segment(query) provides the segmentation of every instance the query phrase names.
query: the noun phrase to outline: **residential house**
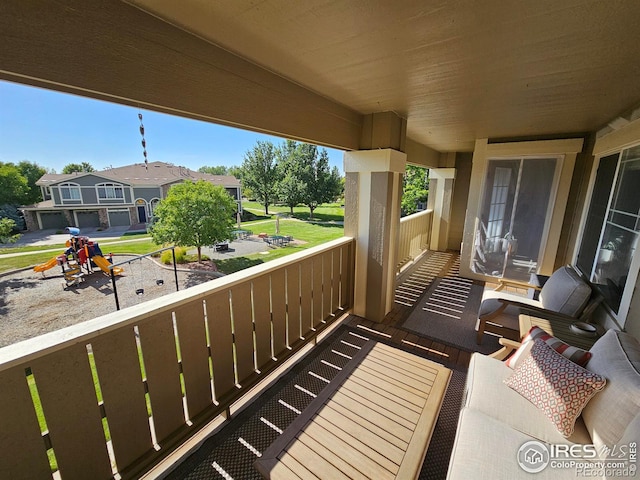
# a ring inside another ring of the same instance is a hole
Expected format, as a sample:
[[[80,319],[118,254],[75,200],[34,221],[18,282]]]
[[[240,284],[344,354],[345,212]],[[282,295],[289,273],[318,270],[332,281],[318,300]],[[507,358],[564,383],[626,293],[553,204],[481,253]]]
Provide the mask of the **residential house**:
[[[147,162],[91,172],[77,172],[69,174],[46,174],[35,183],[40,186],[44,200],[37,204],[23,208],[28,230],[51,229],[60,229],[68,226],[105,228],[119,226],[129,226],[148,223],[158,202],[166,196],[171,186],[187,180],[194,181],[205,180],[215,185],[223,186],[236,201],[241,213],[241,184],[235,177],[213,175],[194,171],[185,167],[162,162]]]
[[[23,465],[22,475],[49,469],[41,444],[53,442],[63,479],[91,471],[95,479],[112,476],[101,420],[106,414],[119,473],[133,478],[210,420],[229,417],[234,403],[280,361],[346,311],[379,323],[392,306],[400,246],[413,243],[403,239],[399,208],[401,177],[407,163],[430,168],[430,221],[420,234],[433,250],[460,249],[462,275],[483,280],[525,275],[532,271],[546,274],[567,263],[576,265],[606,296],[594,318],[607,328],[622,328],[640,338],[638,176],[640,161],[640,43],[637,36],[640,2],[579,0],[524,2],[505,1],[457,2],[423,0],[348,2],[303,1],[163,2],[148,0],[79,2],[6,0],[0,4],[0,79],[183,116],[345,150],[345,238],[325,246],[262,265],[89,322],[86,327],[3,349],[0,366],[3,394],[0,447],[8,460],[0,466]],[[47,417],[48,432],[39,430],[24,382],[25,369],[34,374]],[[90,342],[105,397],[105,412],[96,406],[92,377],[85,363]],[[154,429],[150,436],[145,394],[152,398]],[[145,358],[146,376],[141,386],[137,341]],[[180,366],[175,362],[178,338],[183,347]],[[204,320],[214,334],[206,344]]]

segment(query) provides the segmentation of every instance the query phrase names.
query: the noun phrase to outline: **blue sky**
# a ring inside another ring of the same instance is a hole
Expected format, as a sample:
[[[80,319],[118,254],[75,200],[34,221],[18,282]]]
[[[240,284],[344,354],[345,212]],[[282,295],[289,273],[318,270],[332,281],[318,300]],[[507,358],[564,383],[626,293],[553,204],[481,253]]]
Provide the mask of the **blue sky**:
[[[0,81],[0,162],[16,163],[26,160],[60,173],[63,167],[70,163],[88,162],[98,170],[111,166],[116,167],[144,161],[139,130],[138,109],[125,106],[8,82]],[[283,142],[281,138],[145,110],[141,110],[144,126],[149,161],[163,161],[197,170],[200,166],[241,165],[245,153],[251,149],[258,140],[268,140],[277,145]],[[328,149],[331,164],[343,172],[343,151]]]

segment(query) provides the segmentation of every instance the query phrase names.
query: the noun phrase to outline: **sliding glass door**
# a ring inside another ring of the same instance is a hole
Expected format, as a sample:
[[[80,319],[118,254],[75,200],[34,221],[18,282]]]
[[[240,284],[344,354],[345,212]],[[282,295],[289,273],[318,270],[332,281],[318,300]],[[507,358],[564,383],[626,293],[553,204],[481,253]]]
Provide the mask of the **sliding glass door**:
[[[638,272],[638,266],[634,264],[640,231],[640,145],[600,159],[586,221],[576,262],[577,266],[603,295],[606,303],[618,317],[624,319]]]
[[[544,252],[544,248],[552,204],[551,199],[558,176],[560,157],[521,157],[519,158],[494,158],[488,160],[483,192],[475,234],[471,268],[474,272],[488,276],[528,281],[531,273],[536,272]]]

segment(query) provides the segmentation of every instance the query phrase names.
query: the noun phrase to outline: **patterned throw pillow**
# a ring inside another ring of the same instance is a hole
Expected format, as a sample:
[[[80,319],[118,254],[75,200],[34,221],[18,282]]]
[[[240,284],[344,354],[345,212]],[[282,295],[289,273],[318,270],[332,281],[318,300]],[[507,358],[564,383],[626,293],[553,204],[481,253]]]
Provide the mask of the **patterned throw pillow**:
[[[606,386],[606,379],[579,366],[558,353],[541,339],[534,341],[531,352],[504,382],[532,403],[546,415],[554,424],[560,433],[566,437],[571,436],[574,430],[575,421],[591,398]]]
[[[569,345],[561,340],[549,334],[539,327],[534,326],[522,340],[521,345],[514,354],[509,357],[505,362],[508,367],[515,369],[527,356],[533,344],[534,340],[539,339],[543,340],[552,348],[565,357],[577,364],[584,367],[588,362],[591,357],[591,352]]]

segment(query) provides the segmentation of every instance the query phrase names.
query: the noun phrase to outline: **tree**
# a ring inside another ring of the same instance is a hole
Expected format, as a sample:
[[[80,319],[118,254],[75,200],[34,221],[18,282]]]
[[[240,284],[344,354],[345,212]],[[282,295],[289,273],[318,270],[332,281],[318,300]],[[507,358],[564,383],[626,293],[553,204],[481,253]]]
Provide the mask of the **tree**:
[[[241,166],[232,166],[227,169],[228,173],[226,174],[233,176],[239,180],[242,180],[243,176],[243,171]]]
[[[408,215],[417,212],[418,202],[426,202],[428,195],[428,182],[427,169],[411,165],[407,165],[405,174],[403,180],[403,193],[401,203],[401,207],[403,215]]]
[[[169,191],[166,198],[160,201],[154,212],[156,220],[151,230],[153,241],[159,244],[173,243],[179,246],[196,246],[198,254],[198,262],[201,262],[201,247],[225,241],[229,239],[234,228],[236,203],[222,186],[216,186],[204,180],[200,180],[196,182],[187,181],[173,186]]]
[[[21,205],[25,203],[29,195],[29,185],[27,180],[18,167],[12,163],[0,163],[0,184],[3,186],[0,189],[0,205],[4,204],[15,205]]]
[[[304,185],[303,202],[310,210],[310,219],[313,219],[313,213],[317,206],[323,203],[334,201],[341,193],[341,178],[337,166],[330,170],[328,154],[325,148],[321,150],[319,156],[317,146],[308,144],[301,144],[300,149],[301,164],[300,179]]]
[[[67,164],[62,170],[62,174],[68,174],[78,172],[84,173],[87,172],[94,172],[95,170],[92,165],[87,162],[82,162],[81,164],[73,163]]]
[[[4,218],[12,220],[14,222],[13,231],[18,232],[26,229],[26,225],[24,217],[21,211],[19,210],[17,205],[5,204],[0,205],[0,218]]]
[[[268,208],[271,203],[276,197],[276,188],[278,175],[276,161],[276,153],[273,143],[266,141],[258,141],[251,151],[246,152],[242,165],[243,173],[243,183],[255,196],[265,208],[265,214],[269,216]]]
[[[14,220],[7,218],[0,218],[0,243],[4,244],[7,243],[15,243],[19,239],[21,235],[12,233],[16,226]]]
[[[279,200],[289,207],[293,216],[293,208],[304,200],[304,191],[305,187],[301,179],[300,172],[299,144],[295,141],[287,140],[277,151],[277,163],[279,175],[279,180],[277,186],[277,191]]]
[[[20,171],[27,181],[28,187],[28,191],[23,202],[26,204],[31,204],[36,203],[42,200],[42,195],[40,187],[35,184],[41,177],[47,173],[46,169],[33,162],[21,161],[17,166]]]
[[[226,166],[203,166],[198,169],[199,172],[203,173],[207,173],[213,175],[228,175],[228,170]]]

